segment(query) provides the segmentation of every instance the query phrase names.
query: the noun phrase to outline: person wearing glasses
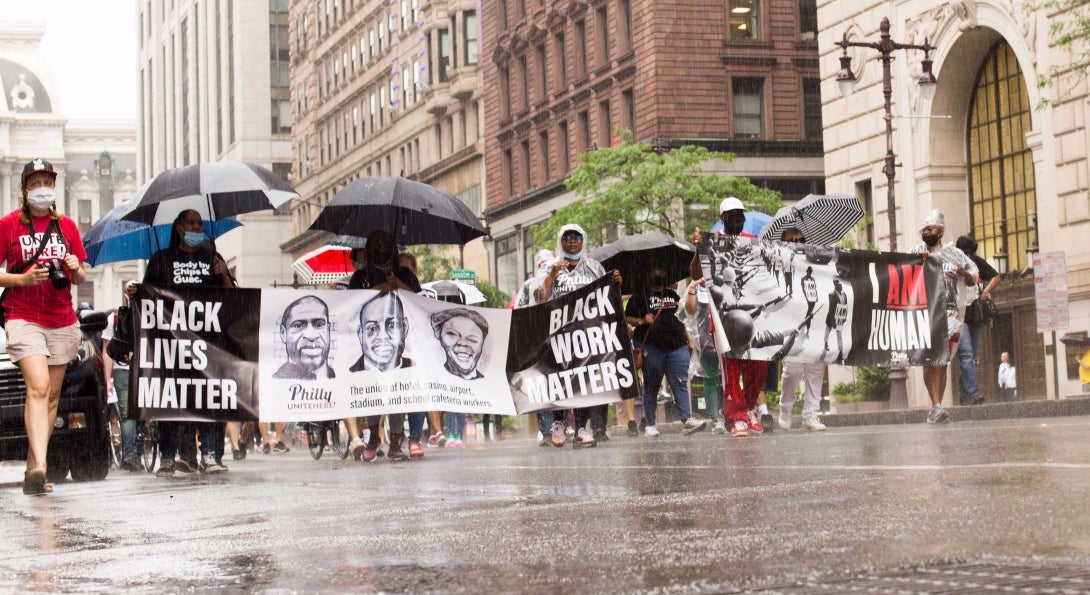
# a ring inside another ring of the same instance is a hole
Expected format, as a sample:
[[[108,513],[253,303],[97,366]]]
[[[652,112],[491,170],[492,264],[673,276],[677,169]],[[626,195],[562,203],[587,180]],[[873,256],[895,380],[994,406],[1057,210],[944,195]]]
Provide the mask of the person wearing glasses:
[[[572,293],[606,274],[601,263],[586,256],[585,230],[577,224],[568,224],[561,227],[558,233],[557,259],[550,267],[544,268],[539,272],[534,293],[536,303],[541,303]],[[608,440],[605,430],[608,405],[574,409],[576,435],[573,441],[573,448],[592,447],[596,445],[596,433],[599,439]],[[566,430],[563,410],[553,410],[554,420],[550,432],[554,446],[563,447],[566,441]],[[614,283],[621,284],[621,274],[615,270],[612,277]],[[588,419],[594,429],[589,431],[585,428]]]
[[[780,429],[789,430],[792,426],[792,411],[796,398],[795,392],[801,381],[804,385],[802,419],[802,428],[811,431],[823,431],[827,428],[818,417],[821,390],[827,365],[822,362],[804,362],[785,359],[782,361],[781,384],[781,396],[777,423]],[[800,280],[800,286],[808,302],[807,316],[811,315],[816,301],[816,287],[812,275],[812,268],[808,267],[806,276]],[[782,233],[781,240],[790,243],[805,243],[805,236],[798,228],[785,228]],[[806,325],[806,333],[809,333],[809,320]],[[815,299],[811,303],[811,293]],[[808,282],[813,287],[807,288]]]

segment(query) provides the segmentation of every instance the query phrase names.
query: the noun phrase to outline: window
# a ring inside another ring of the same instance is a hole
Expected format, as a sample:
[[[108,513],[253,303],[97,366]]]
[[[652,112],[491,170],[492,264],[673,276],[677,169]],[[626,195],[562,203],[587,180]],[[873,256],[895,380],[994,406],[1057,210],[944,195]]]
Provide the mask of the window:
[[[604,147],[611,146],[612,134],[612,125],[609,102],[607,100],[599,103],[598,116],[599,114],[599,134],[598,147]]]
[[[627,89],[621,92],[621,97],[624,120],[620,123],[623,127],[633,132],[635,131],[635,116],[634,93],[633,89]]]
[[[969,149],[970,218],[974,237],[979,241],[978,254],[990,259],[1000,252],[1008,254],[1010,271],[1019,271],[1031,266],[1026,257],[1026,247],[1039,244],[1035,216],[1037,212],[1035,178],[1032,153],[1026,145],[1025,136],[1031,128],[1031,107],[1024,77],[1013,51],[1005,41],[1000,41],[990,50],[978,75],[970,107],[967,144]]]
[[[576,38],[575,43],[575,49],[576,71],[577,78],[583,78],[587,73],[588,68],[587,57],[587,51],[586,26],[585,21],[579,21],[574,24]]]
[[[464,33],[463,37],[465,46],[464,51],[466,65],[476,65],[478,62],[478,56],[479,46],[477,20],[475,11],[465,11],[463,22]]]
[[[499,10],[498,18],[501,32],[506,30],[509,26],[507,0],[499,0],[498,5],[498,12]]]
[[[547,68],[546,51],[544,43],[535,47],[536,61],[536,76],[535,87],[540,101],[545,101],[547,98],[547,81],[546,76]]]
[[[530,145],[529,141],[522,141],[521,146],[520,189],[524,192],[533,187],[531,181],[531,164]]]
[[[451,51],[452,51],[450,34],[447,29],[440,29],[438,32],[438,51],[439,55],[438,64],[438,81],[441,83],[449,81],[451,62]]]
[[[762,129],[762,98],[763,78],[735,78],[732,82],[734,125],[734,137],[755,139],[761,137]]]
[[[527,109],[529,105],[529,85],[528,81],[529,77],[527,60],[524,54],[518,57],[520,76],[520,90],[519,98],[521,111]]]
[[[608,66],[610,62],[609,55],[609,42],[608,15],[606,6],[604,5],[597,9],[595,13],[596,23],[596,56],[598,67]]]
[[[496,252],[497,287],[509,295],[516,295],[521,285],[518,273],[519,260],[518,255],[518,234],[512,234],[496,240],[495,248]]]
[[[821,112],[820,79],[814,78],[804,78],[803,83],[803,102],[804,136],[805,140],[821,140],[823,132]]]
[[[359,106],[352,106],[352,144],[354,145],[358,143],[359,139],[359,128],[360,124],[359,111]]]
[[[538,178],[538,186],[542,188],[546,184],[550,177],[550,169],[549,149],[548,134],[546,130],[539,133],[539,152],[541,156],[540,163],[541,163],[540,172]]]
[[[508,120],[511,116],[510,87],[510,71],[508,67],[499,67],[499,78],[500,88],[499,92],[500,100],[500,114],[501,120]]]
[[[817,23],[817,0],[799,0],[800,38],[805,41],[816,41],[818,28]]]
[[[580,153],[588,151],[590,147],[591,138],[590,133],[590,124],[588,112],[584,111],[579,113],[577,117],[579,129],[579,146],[578,148]]]
[[[729,18],[729,39],[734,40],[752,40],[759,39],[759,23],[758,19],[759,7],[759,0],[729,0],[730,13]]]
[[[514,196],[514,184],[513,157],[511,149],[508,148],[503,151],[503,163],[504,171],[503,184],[505,197],[509,198]]]
[[[620,54],[623,55],[629,53],[632,49],[631,12],[631,7],[630,0],[619,0],[617,4],[617,29]]]
[[[559,162],[560,172],[561,176],[566,176],[570,169],[569,150],[569,135],[567,121],[560,123],[558,127],[558,137],[557,142]]]
[[[561,88],[566,87],[568,83],[567,72],[567,65],[565,43],[565,35],[559,32],[555,37],[554,49],[557,57],[556,72],[556,78]]]

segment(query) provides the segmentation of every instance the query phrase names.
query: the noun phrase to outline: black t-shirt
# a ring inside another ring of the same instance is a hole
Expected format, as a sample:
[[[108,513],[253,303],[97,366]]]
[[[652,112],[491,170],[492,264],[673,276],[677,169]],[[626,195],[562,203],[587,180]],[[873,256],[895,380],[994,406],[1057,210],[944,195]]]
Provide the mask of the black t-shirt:
[[[989,283],[992,278],[998,276],[998,272],[984,259],[975,254],[970,256],[971,260],[976,264],[981,282],[985,286]]]
[[[223,286],[221,279],[212,272],[214,260],[217,254],[208,244],[201,244],[194,252],[188,252],[174,245],[158,251],[152,255],[143,279],[144,283],[160,285],[217,286]]]
[[[387,282],[387,273],[377,267],[368,265],[354,272],[348,284],[348,289],[369,289]],[[399,266],[394,271],[395,276],[415,293],[419,293],[422,289],[418,280],[414,273],[408,267]]]
[[[662,296],[655,294],[635,294],[629,300],[625,310],[625,316],[641,318],[650,313],[654,316],[661,304],[662,309],[653,324],[642,323],[636,327],[631,336],[635,341],[651,345],[667,350],[677,349],[687,344],[686,329],[676,315],[680,302],[680,297],[673,289],[667,288]]]

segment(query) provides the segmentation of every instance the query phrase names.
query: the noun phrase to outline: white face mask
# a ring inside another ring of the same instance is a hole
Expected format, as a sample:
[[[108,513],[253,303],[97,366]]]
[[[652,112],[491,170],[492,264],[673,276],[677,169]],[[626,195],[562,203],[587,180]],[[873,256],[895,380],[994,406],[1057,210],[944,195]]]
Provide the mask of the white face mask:
[[[54,188],[41,187],[28,192],[27,199],[29,205],[39,210],[48,210],[55,200],[56,193]]]

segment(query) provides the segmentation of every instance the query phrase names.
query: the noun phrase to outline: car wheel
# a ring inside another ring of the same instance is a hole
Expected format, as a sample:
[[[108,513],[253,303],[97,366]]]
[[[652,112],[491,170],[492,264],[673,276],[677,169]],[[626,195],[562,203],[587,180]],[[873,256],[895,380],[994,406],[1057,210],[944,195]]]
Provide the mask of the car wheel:
[[[101,481],[107,477],[110,467],[110,439],[108,433],[102,438],[98,439],[75,453],[72,458],[71,473],[74,481]]]
[[[70,464],[70,451],[66,448],[53,446],[47,452],[47,481],[54,483],[58,483],[65,480],[69,474]]]

